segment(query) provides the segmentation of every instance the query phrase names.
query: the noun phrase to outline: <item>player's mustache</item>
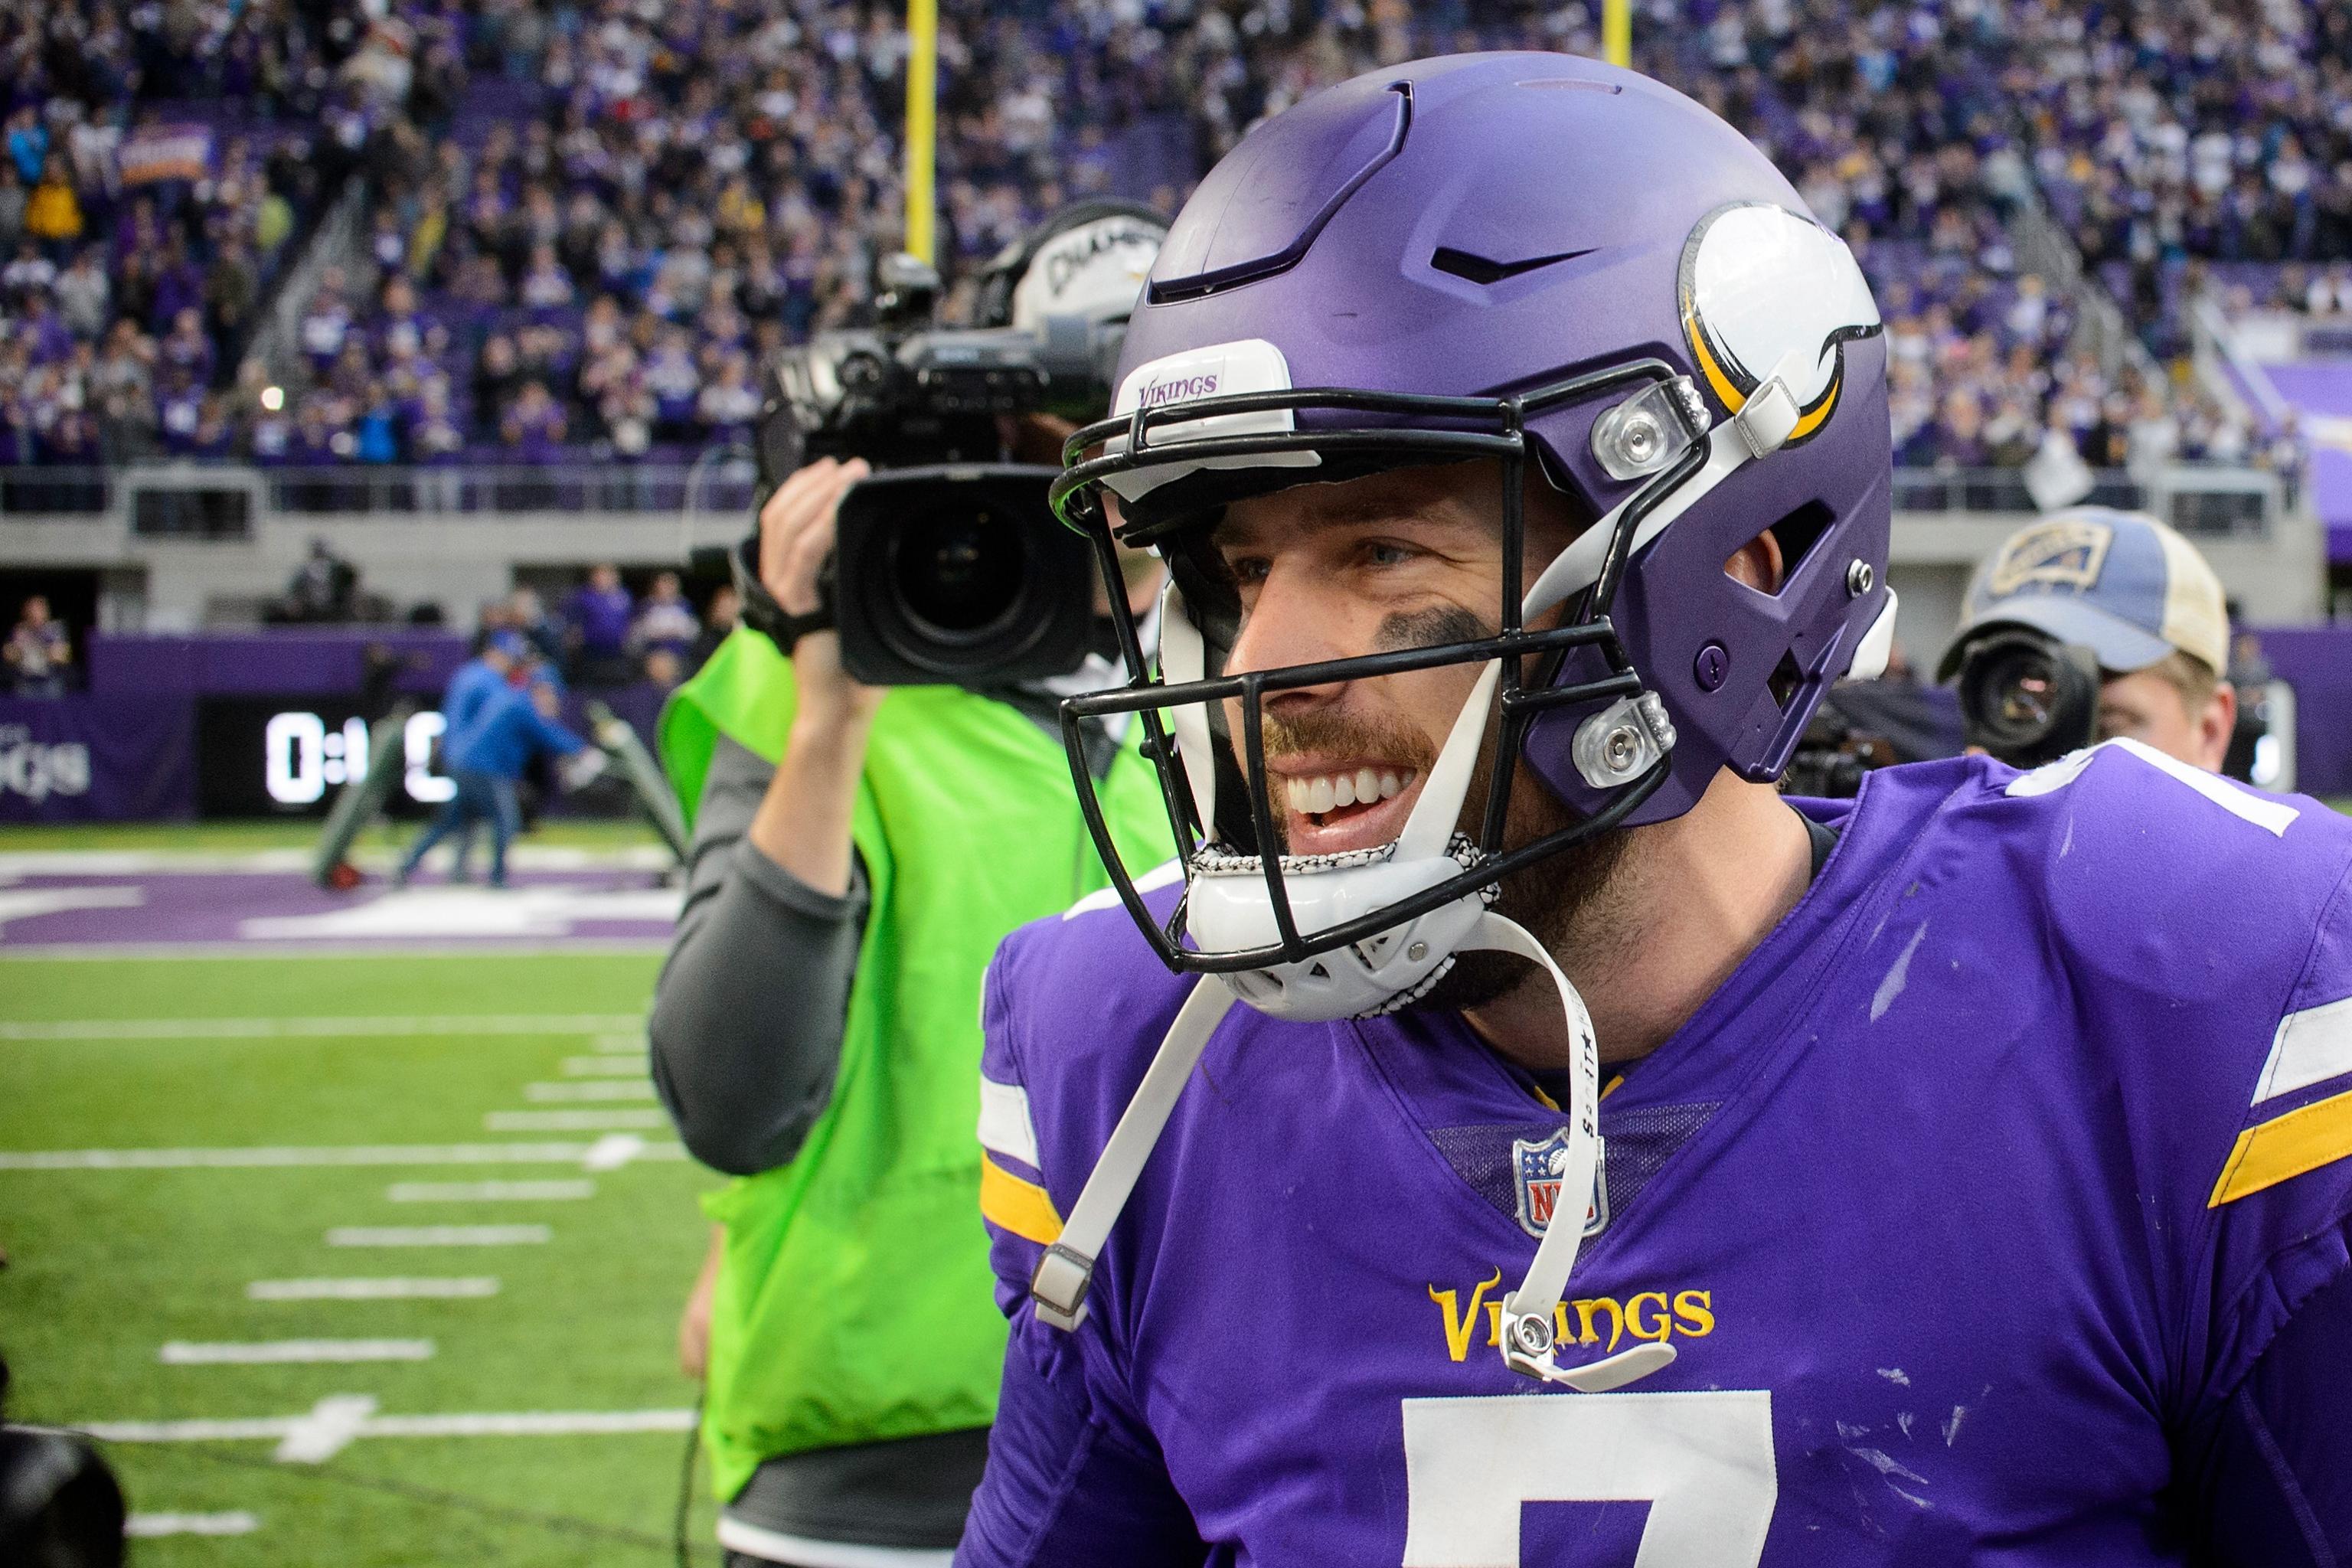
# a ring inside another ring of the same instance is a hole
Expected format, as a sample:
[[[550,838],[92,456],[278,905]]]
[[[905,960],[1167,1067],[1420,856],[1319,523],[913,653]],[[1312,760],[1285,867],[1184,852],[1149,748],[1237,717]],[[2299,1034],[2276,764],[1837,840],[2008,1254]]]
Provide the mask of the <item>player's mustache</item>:
[[[1263,717],[1264,751],[1269,763],[1289,754],[1307,752],[1372,758],[1424,773],[1434,762],[1438,749],[1430,737],[1404,722],[1326,710],[1280,716],[1269,713]]]

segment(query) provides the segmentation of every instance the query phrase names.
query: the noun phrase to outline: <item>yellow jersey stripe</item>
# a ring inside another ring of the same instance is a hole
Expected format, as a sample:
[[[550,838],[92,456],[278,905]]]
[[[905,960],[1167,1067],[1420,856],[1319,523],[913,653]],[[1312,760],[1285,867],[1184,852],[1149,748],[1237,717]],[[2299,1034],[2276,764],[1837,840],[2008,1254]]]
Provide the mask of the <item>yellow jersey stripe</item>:
[[[2352,1091],[2328,1098],[2242,1131],[2209,1202],[2209,1207],[2218,1207],[2352,1155]]]
[[[1045,1188],[1009,1173],[985,1156],[982,1163],[980,1206],[983,1217],[1000,1228],[1040,1245],[1051,1246],[1062,1233],[1063,1222]]]

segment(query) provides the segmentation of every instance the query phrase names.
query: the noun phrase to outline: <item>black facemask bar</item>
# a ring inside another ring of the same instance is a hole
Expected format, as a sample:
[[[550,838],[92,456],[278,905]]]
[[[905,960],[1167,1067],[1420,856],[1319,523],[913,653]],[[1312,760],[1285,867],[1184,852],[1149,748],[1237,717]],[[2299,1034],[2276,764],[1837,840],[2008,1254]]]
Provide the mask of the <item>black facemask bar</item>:
[[[1531,416],[1637,382],[1669,383],[1681,374],[1665,361],[1647,357],[1505,397],[1451,397],[1325,388],[1244,394],[1148,407],[1078,429],[1065,446],[1066,470],[1048,493],[1057,516],[1095,541],[1129,680],[1122,687],[1063,701],[1062,730],[1083,816],[1118,897],[1171,971],[1223,974],[1297,962],[1373,937],[1617,826],[1667,780],[1672,756],[1661,755],[1593,816],[1507,852],[1502,846],[1508,801],[1528,723],[1549,709],[1638,695],[1644,688],[1608,615],[1641,523],[1707,461],[1706,431],[1688,428],[1685,448],[1620,510],[1594,582],[1562,626],[1530,632],[1522,626],[1526,423]],[[1374,454],[1398,467],[1494,458],[1503,464],[1501,628],[1492,637],[1435,647],[1402,649],[1168,685],[1157,677],[1141,646],[1099,491],[1109,478],[1158,465],[1297,452]],[[1297,930],[1286,886],[1263,752],[1262,695],[1267,691],[1499,660],[1499,734],[1477,841],[1479,858],[1457,876],[1360,917],[1307,935]],[[1185,946],[1185,901],[1162,922],[1150,914],[1108,828],[1083,748],[1083,720],[1135,714],[1145,731],[1140,748],[1157,771],[1177,858],[1186,860],[1213,832],[1195,801],[1162,710],[1241,700],[1241,770],[1279,941],[1255,949],[1207,952]],[[1321,409],[1455,422],[1469,428],[1267,432],[1149,444],[1152,427],[1226,415]],[[1610,671],[1600,679],[1566,686],[1524,683],[1523,660],[1549,672],[1575,647],[1597,647]],[[1079,454],[1123,436],[1126,450],[1082,461]]]

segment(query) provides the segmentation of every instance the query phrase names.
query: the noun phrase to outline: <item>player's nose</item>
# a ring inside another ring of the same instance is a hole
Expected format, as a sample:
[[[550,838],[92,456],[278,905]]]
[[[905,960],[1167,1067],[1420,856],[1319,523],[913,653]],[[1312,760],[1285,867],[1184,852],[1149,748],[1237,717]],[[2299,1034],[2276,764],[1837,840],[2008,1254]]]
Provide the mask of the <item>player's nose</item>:
[[[1351,621],[1349,596],[1337,589],[1328,574],[1314,570],[1309,563],[1276,558],[1262,582],[1225,662],[1226,674],[1243,674],[1324,662],[1368,651],[1345,646],[1345,628]],[[1267,700],[1276,707],[1287,706],[1336,693],[1345,682],[1333,681],[1269,692]]]

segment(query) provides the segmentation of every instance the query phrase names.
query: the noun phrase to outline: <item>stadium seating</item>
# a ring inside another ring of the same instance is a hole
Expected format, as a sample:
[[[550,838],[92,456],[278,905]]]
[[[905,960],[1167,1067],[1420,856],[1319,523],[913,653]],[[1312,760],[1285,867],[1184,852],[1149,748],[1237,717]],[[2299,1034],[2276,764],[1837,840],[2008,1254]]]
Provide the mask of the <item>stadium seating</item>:
[[[534,466],[617,459],[667,470],[742,438],[775,358],[812,331],[857,319],[874,264],[903,228],[897,162],[905,37],[884,11],[864,24],[827,5],[413,3],[372,24],[359,6],[197,6],[198,26],[90,4],[0,10],[0,51],[15,61],[0,174],[0,285],[8,301],[0,373],[0,465],[236,457],[267,465]],[[2186,353],[2178,278],[2147,258],[2331,260],[2352,250],[2352,161],[2325,107],[2342,99],[2351,25],[2322,5],[2283,4],[2250,23],[2215,5],[2110,7],[2091,22],[2054,8],[1850,6],[1817,27],[1786,0],[1663,0],[1645,11],[1639,63],[1740,123],[1775,153],[1821,216],[1853,242],[1881,294],[1895,348],[1895,431],[1902,462],[1952,471],[2021,466],[2058,430],[2097,468],[2148,458],[2301,466],[2293,422],[2143,365],[2063,353],[2079,308],[2065,280],[2021,268],[2014,231],[2021,214],[2053,216],[2165,359]],[[969,314],[973,265],[1066,198],[1111,191],[1168,205],[1260,115],[1379,62],[1466,45],[1598,50],[1586,6],[1099,5],[1034,0],[942,26],[940,198],[950,319]],[[294,277],[310,223],[348,179],[359,193],[351,225],[320,232],[334,263]],[[257,332],[275,289],[298,284],[281,334]]]

